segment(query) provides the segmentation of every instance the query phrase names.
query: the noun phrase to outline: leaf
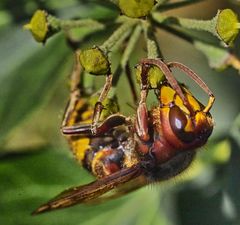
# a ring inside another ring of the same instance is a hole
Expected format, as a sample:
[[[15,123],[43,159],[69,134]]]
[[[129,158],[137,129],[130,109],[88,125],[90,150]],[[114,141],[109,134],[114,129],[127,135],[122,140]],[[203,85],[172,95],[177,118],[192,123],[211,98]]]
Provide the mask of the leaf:
[[[79,225],[99,225],[103,224],[110,225],[123,225],[127,224],[146,225],[151,224],[157,216],[159,209],[159,192],[150,188],[145,188],[116,200],[111,201],[97,205],[79,205],[61,210],[51,212],[36,216],[31,216],[30,213],[40,205],[56,195],[60,192],[70,187],[89,182],[90,178],[84,170],[71,158],[70,158],[60,150],[47,148],[44,151],[40,149],[31,155],[27,149],[28,154],[25,154],[13,157],[10,156],[0,159],[0,200],[1,223],[5,225],[33,225],[31,224],[44,225],[48,224],[55,225]],[[167,223],[160,223],[163,225],[167,225]],[[157,220],[161,222],[163,218]]]
[[[61,77],[61,71],[67,64],[66,60],[70,53],[65,44],[63,38],[59,37],[51,41],[44,47],[40,48],[31,44],[29,48],[28,44],[29,40],[27,38],[22,40],[23,46],[20,51],[16,51],[17,56],[11,56],[16,48],[15,43],[10,37],[12,43],[13,43],[9,52],[4,51],[7,55],[4,63],[2,63],[1,68],[7,68],[0,77],[0,121],[1,125],[0,130],[0,142],[6,136],[11,129],[15,127],[45,100],[51,94],[54,89],[54,86]],[[15,35],[20,32],[17,29]],[[17,40],[17,44],[19,44],[18,36]],[[11,69],[11,61],[13,67]],[[25,59],[22,62],[21,58]],[[27,53],[27,56],[23,53]]]

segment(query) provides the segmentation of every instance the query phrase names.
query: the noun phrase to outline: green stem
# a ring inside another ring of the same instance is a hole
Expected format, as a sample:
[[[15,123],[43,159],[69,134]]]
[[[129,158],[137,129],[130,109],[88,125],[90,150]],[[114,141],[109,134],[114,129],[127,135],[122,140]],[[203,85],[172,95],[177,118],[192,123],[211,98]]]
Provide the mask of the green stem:
[[[216,22],[213,18],[213,20],[199,20],[183,18],[178,18],[179,25],[183,27],[183,28],[199,30],[206,31],[211,33],[215,35],[216,31]]]
[[[91,29],[103,29],[105,26],[102,24],[94,20],[90,19],[83,19],[79,20],[61,20],[60,23],[60,27],[63,29],[68,29],[82,27],[91,27]]]
[[[208,40],[202,36],[197,35],[191,32],[189,32],[184,29],[180,27],[171,26],[163,24],[156,24],[159,28],[164,30],[186,41],[192,44],[196,41],[206,42],[204,43],[208,44],[213,45],[217,47],[218,45],[214,42]]]
[[[95,30],[98,29],[102,29],[106,26],[105,25],[95,20],[91,19],[87,19],[71,20],[65,20],[59,19],[51,15],[48,15],[48,21],[51,27],[52,27],[57,30],[62,29],[66,30],[74,28],[83,27],[90,27]]]
[[[156,22],[160,24],[171,25],[177,25],[184,28],[188,29],[192,29],[202,31],[206,31],[210,33],[221,41],[227,46],[231,46],[236,38],[239,32],[238,26],[239,27],[240,27],[238,18],[236,14],[230,9],[226,9],[222,10],[218,10],[218,11],[215,17],[214,17],[210,20],[199,20],[183,18],[175,17],[171,16],[163,15],[160,13],[154,12],[156,13],[152,13],[152,19],[156,21]]]
[[[106,41],[100,46],[101,50],[102,50],[107,53],[112,50],[112,49],[118,42],[120,38],[121,40],[122,35],[131,30],[133,26],[137,23],[138,20],[130,19],[126,21],[125,21]]]
[[[109,49],[109,47],[116,49],[117,45],[118,47],[120,41],[121,43],[126,39],[126,35],[124,34],[128,34],[127,36],[131,35],[127,45],[124,51],[120,62],[113,76],[112,86],[108,94],[108,98],[112,98],[115,96],[119,79],[122,73],[125,69],[126,65],[133,50],[141,33],[141,29],[142,30],[140,25],[137,25],[133,32],[131,34],[132,28],[132,26],[135,25],[137,20],[131,20],[130,24],[129,22],[123,23],[121,27],[115,32],[113,34],[102,46],[99,47],[102,49],[106,49],[106,45]],[[119,37],[119,33],[123,36],[118,41],[117,38]],[[124,31],[126,33],[121,33]],[[129,27],[128,28],[128,29],[125,28]],[[112,44],[115,43],[114,45]]]
[[[163,24],[161,23],[168,24],[174,24],[179,25],[184,28],[188,29],[192,29],[202,31],[206,31],[212,33],[213,35],[218,37],[218,34],[216,30],[217,18],[217,16],[210,20],[197,20],[193,19],[183,18],[168,16],[158,13],[154,13],[153,12],[152,17],[157,23]]]
[[[144,21],[143,20],[142,24],[144,32],[145,40],[146,38],[147,49],[147,53],[148,53],[147,57],[150,58],[157,58],[162,57],[162,55],[157,42],[151,26],[148,22]]]
[[[131,36],[123,53],[122,56],[121,60],[113,76],[113,80],[112,85],[114,87],[116,87],[119,80],[120,76],[125,69],[128,61],[129,61],[130,56],[138,40],[141,33],[142,29],[140,25],[137,25],[133,32],[132,32]]]
[[[126,65],[129,60],[130,56],[133,51],[133,49],[134,49],[137,42],[142,31],[142,29],[140,25],[137,25],[132,34],[130,38],[124,51],[122,56],[121,63],[120,63],[122,68],[125,68]]]
[[[132,29],[128,29],[127,31],[126,29],[126,32],[122,34],[123,35],[119,38],[111,49],[112,52],[117,51],[125,40],[129,37],[132,31]]]
[[[236,59],[226,48],[222,48],[216,45],[209,42],[207,42],[199,37],[189,34],[176,28],[164,25],[162,25],[161,28],[177,36],[190,43],[194,45],[195,48],[205,55],[205,56],[208,60],[209,66],[216,69],[221,69],[225,68],[230,65],[234,67],[235,69],[239,70],[239,60]]]
[[[140,25],[137,25],[133,32],[132,32],[131,36],[123,53],[122,56],[121,60],[113,76],[112,88],[111,89],[108,96],[112,97],[113,96],[114,96],[116,92],[116,88],[120,77],[122,73],[125,69],[128,62],[131,54],[140,36],[142,29]]]
[[[181,7],[190,5],[196,3],[203,1],[205,0],[183,0],[183,1],[172,3],[165,4],[161,3],[162,4],[157,3],[157,5],[156,9],[159,11],[165,11],[175,9]],[[162,0],[163,3],[164,1],[164,3],[167,1]]]

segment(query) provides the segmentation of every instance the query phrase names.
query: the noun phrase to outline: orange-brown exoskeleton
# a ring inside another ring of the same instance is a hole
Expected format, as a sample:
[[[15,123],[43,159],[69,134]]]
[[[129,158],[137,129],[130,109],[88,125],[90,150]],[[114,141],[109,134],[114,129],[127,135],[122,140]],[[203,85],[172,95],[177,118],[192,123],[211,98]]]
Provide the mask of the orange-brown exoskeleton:
[[[39,207],[34,213],[39,213],[71,206],[76,204],[90,202],[97,202],[105,199],[117,197],[141,187],[152,182],[161,181],[174,177],[188,167],[194,158],[197,148],[203,146],[207,141],[213,130],[213,120],[209,112],[214,102],[214,96],[203,81],[191,70],[187,67],[179,63],[166,63],[159,59],[144,59],[138,64],[142,67],[141,74],[141,83],[140,100],[137,107],[135,116],[127,117],[119,113],[117,107],[111,111],[111,105],[105,106],[104,102],[100,102],[101,108],[106,110],[105,116],[98,116],[98,120],[93,119],[96,114],[96,108],[94,104],[90,104],[92,97],[86,92],[79,87],[79,64],[77,64],[72,77],[72,90],[70,99],[63,122],[62,131],[67,137],[72,150],[78,160],[82,162],[83,167],[90,171],[96,178],[94,182],[84,185],[68,189],[49,202]],[[209,96],[209,101],[206,107],[198,101],[185,86],[178,83],[174,77],[170,69],[172,67],[179,68],[192,78]],[[147,108],[146,100],[148,92],[150,88],[147,80],[148,68],[152,66],[157,66],[167,78],[154,90],[158,104],[150,109]],[[105,90],[109,90],[111,82],[105,85]],[[95,121],[95,128],[93,133],[92,126],[92,120]],[[108,195],[103,195],[108,192]]]

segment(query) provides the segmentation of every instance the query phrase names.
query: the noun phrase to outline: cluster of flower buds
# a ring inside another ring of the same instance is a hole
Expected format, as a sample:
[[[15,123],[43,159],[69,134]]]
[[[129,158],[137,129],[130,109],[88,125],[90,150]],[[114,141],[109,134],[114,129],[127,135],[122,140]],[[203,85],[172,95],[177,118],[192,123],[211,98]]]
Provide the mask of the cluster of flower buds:
[[[164,29],[190,42],[208,58],[210,66],[216,69],[222,69],[231,66],[239,70],[240,66],[239,60],[230,50],[239,32],[240,25],[238,17],[231,9],[218,10],[217,14],[210,20],[200,20],[185,18],[164,14],[165,11],[189,4],[193,4],[196,0],[191,1],[185,0],[181,2],[176,2],[148,0],[110,0],[111,3],[117,5],[119,12],[119,17],[112,21],[112,25],[119,25],[110,37],[101,45],[86,49],[82,48],[79,59],[84,69],[90,74],[99,75],[110,73],[111,58],[110,53],[116,50],[119,50],[121,45],[125,47],[120,64],[120,69],[123,71],[128,63],[130,56],[140,36],[143,32],[146,42],[147,54],[147,58],[155,58],[162,57],[154,32],[157,28]],[[23,27],[30,30],[33,36],[36,41],[44,43],[55,34],[61,31],[66,32],[74,28],[78,28],[87,27],[94,31],[97,37],[99,31],[107,31],[111,21],[103,22],[96,20],[83,18],[72,20],[63,20],[55,17],[42,10],[37,10],[28,24]],[[187,31],[194,30],[200,32],[205,31],[209,32],[220,41],[217,43],[209,43],[200,36],[197,36]],[[154,88],[163,78],[161,71],[155,72],[158,70],[153,68],[150,71],[149,81]],[[138,70],[137,76],[138,81],[140,72]]]

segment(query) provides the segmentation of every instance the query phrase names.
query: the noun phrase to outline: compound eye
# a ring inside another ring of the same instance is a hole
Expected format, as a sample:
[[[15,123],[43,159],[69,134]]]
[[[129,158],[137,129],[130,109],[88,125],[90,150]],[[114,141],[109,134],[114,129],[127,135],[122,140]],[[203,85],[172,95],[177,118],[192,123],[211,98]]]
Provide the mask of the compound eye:
[[[184,130],[186,126],[188,121],[186,116],[181,109],[177,106],[174,106],[170,108],[170,109],[169,117],[170,125],[173,131],[180,140],[187,143],[190,142],[192,142],[194,139],[194,133],[192,132],[187,132]]]
[[[170,124],[175,134],[176,132],[176,135],[179,131],[183,131],[187,123],[187,119],[185,115],[178,106],[175,106],[171,107],[169,116],[170,122]]]

